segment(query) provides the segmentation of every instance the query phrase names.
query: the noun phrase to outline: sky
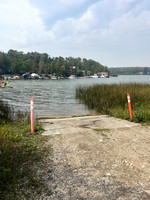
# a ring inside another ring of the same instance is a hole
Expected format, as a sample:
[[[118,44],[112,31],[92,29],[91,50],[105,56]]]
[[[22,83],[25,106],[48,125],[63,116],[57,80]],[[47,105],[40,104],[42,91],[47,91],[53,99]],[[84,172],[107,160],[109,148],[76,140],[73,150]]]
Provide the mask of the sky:
[[[61,56],[65,58],[70,56],[91,59],[95,60],[108,67],[150,66],[150,0],[0,0],[0,51],[4,52],[8,52],[9,49],[26,52],[33,52],[46,53],[51,57]]]

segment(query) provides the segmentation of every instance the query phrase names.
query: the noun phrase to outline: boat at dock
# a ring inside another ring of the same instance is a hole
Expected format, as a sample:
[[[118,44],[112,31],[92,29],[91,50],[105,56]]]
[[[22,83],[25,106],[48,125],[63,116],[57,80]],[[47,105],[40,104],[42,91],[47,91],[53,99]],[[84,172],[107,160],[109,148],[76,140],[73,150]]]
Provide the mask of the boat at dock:
[[[91,78],[98,78],[100,77],[96,74],[92,75],[91,74]]]
[[[76,79],[76,76],[75,75],[71,75],[70,77],[69,75],[69,79]]]

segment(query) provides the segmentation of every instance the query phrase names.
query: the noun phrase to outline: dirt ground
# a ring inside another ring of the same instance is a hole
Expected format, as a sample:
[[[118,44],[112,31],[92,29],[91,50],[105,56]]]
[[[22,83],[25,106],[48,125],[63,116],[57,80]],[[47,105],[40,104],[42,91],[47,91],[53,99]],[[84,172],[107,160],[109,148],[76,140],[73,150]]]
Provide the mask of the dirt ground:
[[[93,116],[75,117],[55,119],[43,119],[39,120],[43,123],[45,130],[43,134],[50,137],[46,147],[48,147],[52,145],[53,153],[47,157],[47,162],[52,161],[52,180],[47,182],[48,187],[52,190],[53,194],[49,196],[42,195],[39,199],[56,200],[133,200],[150,200],[150,127],[146,126],[142,126],[138,124],[104,115],[100,116]]]

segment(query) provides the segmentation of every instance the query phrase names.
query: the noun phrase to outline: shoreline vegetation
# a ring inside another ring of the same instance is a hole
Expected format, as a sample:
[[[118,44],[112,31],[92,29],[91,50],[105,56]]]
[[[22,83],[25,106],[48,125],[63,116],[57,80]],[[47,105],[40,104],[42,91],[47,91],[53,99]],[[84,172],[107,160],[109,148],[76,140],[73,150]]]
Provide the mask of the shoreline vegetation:
[[[103,72],[107,73],[109,78],[109,75],[150,75],[150,67],[147,66],[143,67],[138,66],[136,67],[111,67],[105,66],[98,62],[92,59],[89,59],[77,57],[65,57],[65,58],[61,56],[57,57],[50,57],[47,53],[31,52],[25,53],[21,51],[10,49],[7,53],[3,52],[0,51],[0,76],[3,75],[10,75],[8,76],[14,75],[13,79],[18,79],[18,77],[24,75],[22,74],[27,74],[29,75],[33,73],[39,74],[40,78],[42,77],[45,78],[49,77],[54,76],[62,78],[67,78],[72,75],[76,75],[74,76],[79,77],[91,76],[95,74],[99,76],[102,75],[97,73]]]
[[[43,133],[43,128],[39,123],[35,122],[35,134],[30,134],[29,114],[20,112],[14,115],[13,109],[4,102],[0,100],[0,199],[29,199],[30,195],[36,195],[36,193],[45,190],[44,184],[41,178],[36,177],[35,172],[34,166],[38,165],[38,164],[43,158],[46,154],[46,149],[43,145],[45,144],[46,138],[40,135],[42,131]]]
[[[148,84],[142,84],[131,83],[127,84],[114,84],[110,85],[104,84],[100,85],[96,85],[88,87],[83,87],[81,86],[76,89],[76,98],[85,103],[90,109],[94,109],[98,112],[102,114],[105,114],[118,118],[129,120],[129,111],[127,97],[127,93],[128,91],[131,95],[131,102],[133,113],[133,121],[136,122],[144,123],[149,124],[150,122],[150,85]]]
[[[82,58],[66,57],[64,58],[60,56],[58,57],[51,57],[46,53],[31,52],[25,53],[21,51],[18,51],[10,49],[7,53],[1,52],[0,53],[0,75],[4,75],[8,74],[11,75],[15,74],[15,76],[21,76],[25,74],[29,75],[33,73],[39,74],[40,77],[47,77],[52,76],[68,78],[70,75],[74,75],[78,77],[87,76],[100,72],[108,72],[108,67],[103,65],[96,61],[91,59]]]
[[[150,75],[150,67],[114,67],[112,68],[113,67],[109,68],[109,72],[110,74],[123,75]]]

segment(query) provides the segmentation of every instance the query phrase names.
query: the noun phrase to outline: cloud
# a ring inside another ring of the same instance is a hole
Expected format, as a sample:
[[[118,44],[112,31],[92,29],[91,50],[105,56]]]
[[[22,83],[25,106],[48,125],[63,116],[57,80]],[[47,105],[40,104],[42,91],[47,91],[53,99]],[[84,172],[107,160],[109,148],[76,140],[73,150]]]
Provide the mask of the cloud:
[[[135,4],[133,8],[130,3],[135,3],[135,0],[118,0],[114,1],[106,0],[102,0],[104,1],[100,1],[87,9],[80,17],[76,18],[67,18],[63,20],[59,20],[52,28],[52,30],[55,34],[60,33],[57,35],[61,35],[61,32],[65,32],[66,36],[72,34],[72,35],[76,33],[77,34],[93,32],[93,30],[98,30],[104,33],[108,32],[110,33],[111,32],[117,34],[130,32],[130,33],[142,30],[143,29],[147,29],[149,26],[150,20],[149,22],[149,17],[150,11],[142,10],[139,11],[139,7],[142,8],[143,5],[139,4]],[[64,35],[63,33],[62,38]],[[68,27],[69,25],[70,29]]]
[[[0,36],[1,50],[5,51],[11,49],[9,48],[30,51],[46,52],[53,55],[89,57],[90,58],[95,59],[107,65],[115,65],[115,58],[117,63],[122,61],[122,64],[129,57],[133,64],[131,57],[135,59],[137,55],[142,58],[146,57],[150,51],[150,47],[148,46],[150,39],[150,0],[100,0],[68,0],[56,0],[58,1],[48,0],[0,0],[0,25],[1,29]],[[123,59],[118,59],[118,55],[122,58]]]
[[[82,14],[79,18],[66,19],[55,24],[52,31],[61,42],[65,42],[66,45],[70,45],[67,43],[72,43],[76,49],[76,47],[83,49],[82,50],[88,52],[87,48],[89,48],[95,53],[91,53],[92,57],[98,51],[102,53],[105,52],[112,53],[112,55],[123,53],[125,60],[129,54],[134,56],[135,52],[139,54],[145,51],[150,51],[149,45],[150,35],[150,11],[147,9],[149,4],[146,0],[141,3],[141,1],[122,1],[118,0],[114,1],[108,6],[110,2],[109,0],[104,0],[106,1],[101,1],[89,7],[86,12]],[[67,48],[69,46],[64,46]]]
[[[30,3],[38,9],[40,13],[40,15],[43,19],[45,21],[45,25],[47,28],[48,29],[58,21],[63,20],[64,20],[67,18],[74,18],[80,15],[84,11],[92,4],[95,2],[100,1],[98,0],[75,0],[77,1],[71,0],[55,0],[57,1],[51,0],[43,0],[45,1],[37,0],[30,0]]]
[[[32,43],[43,41],[43,38],[50,36],[53,37],[50,33],[51,32],[46,32],[45,29],[44,24],[42,20],[39,16],[39,11],[35,8],[30,5],[28,1],[24,0],[16,1],[18,0],[2,0],[0,3],[0,22],[1,30],[0,34],[1,42],[1,46],[5,46],[4,50],[8,48],[12,48],[16,47],[20,48],[24,46],[30,45]]]

